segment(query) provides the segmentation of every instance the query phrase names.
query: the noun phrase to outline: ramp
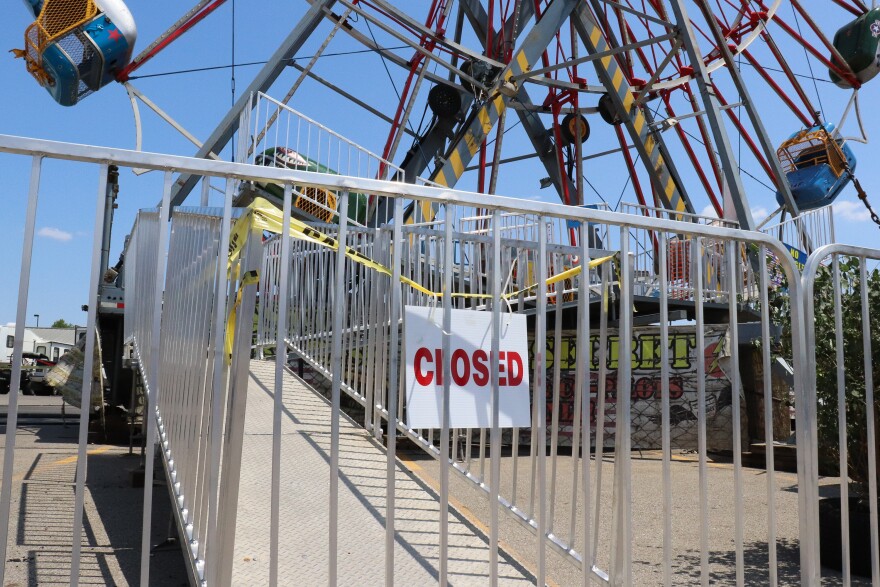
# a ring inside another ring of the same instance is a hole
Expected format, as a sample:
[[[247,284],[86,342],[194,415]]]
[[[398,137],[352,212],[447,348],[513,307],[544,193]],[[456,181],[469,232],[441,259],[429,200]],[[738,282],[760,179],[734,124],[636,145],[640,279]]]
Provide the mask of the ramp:
[[[283,384],[282,455],[279,585],[316,585],[328,582],[328,496],[330,480],[330,446],[331,408],[328,401],[291,373],[285,371]],[[344,416],[340,420],[339,585],[384,585],[384,538],[386,451],[363,429]],[[253,360],[250,366],[232,585],[268,584],[269,574],[270,489],[274,374],[274,361]],[[437,543],[440,504],[436,495],[405,468],[397,467],[395,583],[401,585],[431,584],[438,579],[439,549]],[[449,582],[454,585],[483,585],[489,572],[489,544],[483,533],[452,510],[449,522]],[[503,585],[533,585],[534,577],[502,551],[499,578]]]

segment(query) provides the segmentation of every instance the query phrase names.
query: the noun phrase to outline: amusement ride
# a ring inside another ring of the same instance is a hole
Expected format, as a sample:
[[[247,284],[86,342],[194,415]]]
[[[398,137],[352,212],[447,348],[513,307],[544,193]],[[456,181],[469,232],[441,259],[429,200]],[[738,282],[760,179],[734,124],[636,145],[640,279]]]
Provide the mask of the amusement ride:
[[[295,69],[297,77],[280,102],[290,104],[305,81],[350,100],[352,109],[384,121],[385,135],[371,147],[405,181],[425,180],[452,188],[466,172],[474,172],[474,191],[496,193],[500,175],[511,166],[540,163],[540,187],[553,187],[563,203],[574,206],[601,205],[619,209],[601,176],[626,177],[622,194],[637,201],[639,214],[714,215],[748,229],[760,229],[778,215],[781,219],[828,206],[852,183],[876,223],[880,223],[856,177],[859,143],[868,142],[862,127],[859,92],[880,70],[880,9],[858,0],[833,0],[831,9],[847,15],[850,21],[837,31],[826,31],[803,0],[465,0],[393,5],[386,0],[310,1],[304,16],[252,82],[250,91],[267,92],[285,70]],[[185,129],[131,85],[132,74],[226,2],[201,0],[137,56],[133,52],[137,36],[135,17],[121,0],[24,0],[35,20],[24,32],[24,49],[14,51],[34,78],[59,105],[72,106],[114,81],[126,85],[137,115],[137,97],[184,133]],[[378,84],[396,67],[403,75],[395,104],[368,104],[350,82],[320,71],[321,56],[338,36],[347,36],[380,57],[384,71],[375,73]],[[245,92],[198,151],[200,157],[219,152],[230,140],[241,113],[252,100]],[[330,172],[304,155],[280,145],[259,155],[254,163]],[[765,219],[753,219],[744,184],[745,177],[773,191],[779,208]],[[850,94],[843,112],[822,111],[818,80],[826,91]],[[358,213],[363,223],[389,218],[381,203],[368,197]],[[297,50],[313,35],[327,35],[307,64],[295,59]],[[173,201],[179,204],[195,184],[195,178],[179,178]],[[771,136],[764,121],[790,121],[789,136]],[[407,222],[430,221],[436,211],[407,209]],[[808,64],[811,76],[795,69],[794,57]],[[375,171],[379,179],[390,178],[390,167]]]

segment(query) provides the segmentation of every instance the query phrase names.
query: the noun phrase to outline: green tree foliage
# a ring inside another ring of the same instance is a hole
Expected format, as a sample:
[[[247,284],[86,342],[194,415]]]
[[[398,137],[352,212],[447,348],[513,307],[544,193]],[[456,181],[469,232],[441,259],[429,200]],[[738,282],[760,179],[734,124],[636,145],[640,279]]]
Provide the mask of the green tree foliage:
[[[62,318],[60,318],[52,323],[51,328],[72,328],[75,326]]]
[[[880,398],[877,394],[880,381],[880,270],[866,271],[869,318],[870,367],[875,395],[871,410],[867,406],[860,260],[853,258],[842,258],[839,263],[839,276],[841,288],[841,300],[847,460],[850,478],[866,493],[869,476],[867,414],[872,413],[876,424],[880,415]],[[806,324],[807,329],[815,328],[815,353],[818,439],[821,468],[827,473],[836,473],[840,456],[839,443],[838,370],[833,267],[829,264],[818,271],[814,291],[814,324]],[[783,326],[783,334],[777,352],[791,358],[791,334],[789,297],[781,289],[770,297],[771,315],[774,322]],[[880,430],[876,430],[875,445],[880,456]]]

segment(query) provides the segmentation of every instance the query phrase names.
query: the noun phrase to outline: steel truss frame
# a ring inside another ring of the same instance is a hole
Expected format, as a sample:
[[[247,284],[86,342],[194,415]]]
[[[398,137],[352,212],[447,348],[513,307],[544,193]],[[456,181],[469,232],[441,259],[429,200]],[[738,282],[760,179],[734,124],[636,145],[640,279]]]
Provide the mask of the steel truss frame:
[[[671,82],[662,76],[670,66],[686,72],[682,65],[685,58],[692,72],[675,83],[696,82],[697,91],[687,88],[695,112],[682,117],[698,116],[703,141],[719,184],[729,187],[740,226],[754,228],[748,201],[737,172],[738,166],[720,114],[724,109],[741,131],[741,125],[708,76],[718,66],[705,67],[681,0],[674,0],[666,20],[612,0],[592,0],[588,3],[565,0],[551,1],[522,41],[520,34],[536,13],[533,2],[517,2],[515,11],[497,32],[479,0],[461,0],[454,38],[445,35],[445,23],[439,29],[423,24],[383,0],[362,3],[339,0],[347,15],[353,12],[415,50],[414,59],[409,61],[383,47],[348,24],[346,19],[332,11],[335,0],[309,0],[310,8],[195,156],[203,157],[221,150],[231,138],[235,124],[252,91],[267,91],[323,19],[391,62],[432,83],[445,85],[462,94],[462,108],[455,120],[439,120],[420,137],[401,163],[407,181],[413,181],[433,163],[437,163],[429,179],[452,188],[480,151],[479,171],[491,166],[494,184],[499,165],[488,163],[481,148],[511,105],[562,202],[579,203],[580,180],[565,173],[556,129],[548,128],[531,112],[542,111],[563,112],[559,105],[534,105],[525,82],[547,86],[554,93],[606,92],[620,116],[625,134],[618,133],[622,151],[634,147],[647,172],[654,202],[671,211],[696,213],[662,133],[665,121],[654,122],[649,105]],[[799,213],[769,140],[736,69],[729,66],[733,59],[720,26],[716,24],[711,31],[721,51],[720,65],[726,65],[742,98],[736,105],[746,109],[761,150],[747,137],[750,146],[783,195],[792,216]],[[614,9],[663,28],[664,34],[648,39],[619,41],[604,18],[602,8]],[[646,47],[669,43],[671,48],[647,82],[631,87],[622,60]],[[535,68],[535,63],[569,19],[588,54]],[[295,65],[303,77],[308,76],[392,124],[389,145],[397,146],[400,133],[414,134],[406,125],[412,108],[400,109],[393,119],[311,71],[314,60],[307,66]],[[552,79],[546,74],[587,62],[594,66],[601,86]],[[474,78],[459,68],[459,58],[475,59],[495,69],[495,75],[488,83]],[[487,56],[487,41],[503,33],[507,43],[520,45],[503,62]],[[172,205],[179,205],[195,185],[194,177],[180,176],[172,194]],[[481,44],[483,53],[472,50],[460,42],[465,21]],[[463,81],[488,98],[474,111],[474,96],[454,79]],[[373,217],[387,217],[382,201],[372,202]],[[701,170],[701,180],[717,210],[721,208]],[[641,204],[650,204],[637,180],[633,184]],[[698,0],[699,9],[708,20],[712,13],[706,0]],[[413,221],[434,216],[432,210],[421,210],[411,216]],[[447,76],[429,72],[425,64],[431,61],[443,69]],[[630,174],[636,175],[635,161],[626,153]],[[453,55],[449,60],[432,50],[436,46]],[[685,148],[694,164],[694,153],[687,140]],[[403,99],[412,104],[417,88]],[[736,48],[747,54],[747,41]],[[584,156],[577,148],[578,168]],[[572,105],[567,111],[583,110]],[[504,129],[498,129],[499,144]],[[445,5],[447,17],[452,3]]]

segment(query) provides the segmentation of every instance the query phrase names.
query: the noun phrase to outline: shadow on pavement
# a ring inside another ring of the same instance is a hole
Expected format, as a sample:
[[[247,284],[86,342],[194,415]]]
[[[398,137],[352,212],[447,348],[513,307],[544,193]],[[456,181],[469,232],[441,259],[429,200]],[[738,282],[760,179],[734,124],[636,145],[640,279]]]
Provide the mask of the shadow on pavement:
[[[13,477],[13,513],[17,509],[6,566],[8,579],[12,567],[20,571],[10,584],[36,586],[69,584],[72,545],[71,538],[75,509],[76,450],[77,428],[54,425],[21,427],[16,452],[16,469],[20,472]],[[132,488],[128,472],[140,465],[139,456],[128,456],[128,448],[105,445],[88,445],[88,472],[85,495],[79,578],[82,585],[139,585],[142,518],[143,488]],[[151,585],[172,587],[189,585],[181,545],[177,542],[167,548],[157,549],[151,556]],[[151,546],[165,541],[169,534],[170,502],[164,479],[159,479],[154,486]],[[172,524],[170,531],[176,535],[176,527]],[[163,475],[161,464],[156,470]]]
[[[743,549],[744,573],[744,585],[769,585],[768,573],[769,559],[767,542],[760,541],[745,544]],[[779,585],[800,585],[800,555],[798,541],[779,539],[777,543],[777,579]],[[732,550],[723,552],[714,551],[709,553],[710,576],[709,581],[713,584],[736,584],[736,552]],[[689,584],[698,584],[701,576],[700,567],[700,553],[696,551],[689,551],[673,559],[673,582],[680,581],[685,578]],[[843,581],[839,574],[824,568],[822,585],[844,585]],[[870,579],[852,576],[852,585],[870,585]]]

